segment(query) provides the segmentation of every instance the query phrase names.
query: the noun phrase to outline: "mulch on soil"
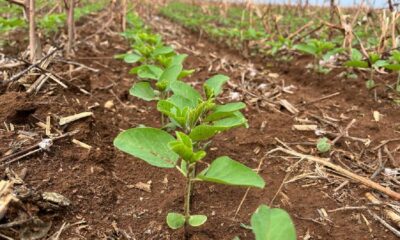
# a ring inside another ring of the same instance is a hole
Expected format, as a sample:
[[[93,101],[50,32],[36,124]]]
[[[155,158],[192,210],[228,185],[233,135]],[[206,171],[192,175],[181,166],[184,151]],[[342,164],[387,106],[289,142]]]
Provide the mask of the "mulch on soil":
[[[353,181],[336,190],[346,179],[318,165],[304,160],[298,165],[293,165],[297,160],[280,153],[275,153],[264,158],[265,154],[279,145],[280,140],[302,153],[316,155],[315,142],[318,138],[313,131],[293,131],[292,126],[306,120],[332,132],[345,127],[354,118],[357,122],[349,130],[349,136],[369,139],[373,141],[368,148],[360,142],[347,138],[339,140],[331,157],[336,164],[349,168],[361,175],[373,172],[377,165],[376,152],[371,150],[383,140],[399,138],[399,127],[397,123],[400,112],[389,100],[382,97],[376,103],[372,93],[366,90],[362,81],[342,78],[335,71],[325,76],[319,76],[303,71],[305,63],[295,62],[293,66],[268,68],[268,62],[243,58],[241,54],[209,41],[163,18],[152,16],[144,16],[155,31],[163,35],[165,41],[175,46],[178,52],[189,54],[185,68],[198,70],[187,81],[196,85],[219,72],[230,76],[231,80],[220,101],[244,100],[248,105],[245,114],[249,121],[250,127],[219,135],[212,144],[207,160],[211,160],[218,156],[227,155],[255,169],[264,157],[260,172],[267,184],[264,190],[250,190],[236,218],[233,217],[247,189],[201,183],[195,186],[192,212],[210,216],[208,222],[201,228],[191,229],[191,239],[231,239],[237,235],[242,239],[253,239],[251,231],[241,227],[241,223],[248,224],[251,214],[262,203],[286,209],[292,215],[300,239],[397,239],[364,210],[344,210],[330,211],[346,206],[369,206],[363,195],[371,190]],[[46,117],[51,116],[52,120],[87,111],[93,112],[93,116],[62,126],[52,122],[60,132],[79,131],[73,138],[91,146],[91,151],[72,143],[70,138],[57,140],[48,152],[37,153],[9,166],[16,174],[27,168],[25,180],[26,185],[38,192],[57,192],[70,199],[72,205],[66,209],[49,211],[31,204],[28,212],[52,223],[51,234],[59,230],[63,223],[78,223],[63,230],[60,239],[127,239],[127,235],[134,239],[182,239],[182,232],[169,230],[165,223],[165,216],[169,210],[182,211],[184,183],[179,174],[173,171],[155,168],[116,150],[112,144],[114,137],[122,130],[142,124],[149,126],[160,126],[159,115],[153,103],[141,101],[129,95],[128,91],[136,79],[128,74],[130,66],[112,58],[115,54],[127,51],[130,47],[119,34],[116,22],[97,34],[96,23],[107,20],[107,15],[99,13],[99,18],[87,18],[78,29],[79,37],[94,36],[88,40],[77,45],[76,56],[73,60],[99,70],[98,72],[83,68],[68,74],[69,65],[59,62],[53,64],[52,71],[62,74],[75,85],[89,91],[90,95],[84,94],[76,88],[64,89],[53,83],[46,85],[37,95],[26,95],[22,89],[14,87],[0,95],[0,123],[14,124],[15,131],[0,130],[0,155],[12,149],[30,146],[40,141],[45,131],[37,126],[38,122],[46,122]],[[386,167],[399,167],[400,163],[397,152],[398,142],[393,141],[386,145],[393,153],[394,161],[387,161]],[[294,115],[277,103],[284,98],[300,111]],[[337,96],[310,104],[303,104],[336,92],[341,92]],[[134,186],[138,183],[150,184],[151,193]],[[18,130],[40,134],[30,138],[22,137]],[[383,117],[378,122],[373,119],[373,111],[378,111]],[[374,180],[385,183],[384,175],[380,175]],[[327,218],[320,215],[322,208],[327,212]],[[317,119],[312,115],[325,119],[326,123]]]

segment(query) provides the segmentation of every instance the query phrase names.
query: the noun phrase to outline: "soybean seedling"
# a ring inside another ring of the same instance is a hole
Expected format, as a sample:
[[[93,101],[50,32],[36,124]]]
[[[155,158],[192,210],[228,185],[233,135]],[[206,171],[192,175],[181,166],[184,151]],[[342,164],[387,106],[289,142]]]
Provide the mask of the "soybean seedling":
[[[279,36],[276,42],[275,40],[266,42],[266,44],[268,47],[268,48],[266,52],[267,54],[272,56],[273,57],[277,57],[278,53],[279,55],[279,60],[281,60],[287,62],[291,60],[293,58],[286,52],[291,49],[292,49],[293,45],[293,41],[291,39],[283,37],[284,36]],[[285,53],[283,54],[279,54],[283,52],[285,51]]]
[[[324,68],[321,64],[321,63],[329,61],[331,57],[343,50],[340,48],[335,48],[335,44],[331,42],[321,41],[314,39],[312,39],[307,41],[307,42],[302,44],[294,45],[293,48],[304,53],[311,55],[314,57],[314,70],[319,73],[326,73],[330,72],[331,69],[327,68]]]
[[[396,50],[394,50],[393,52],[392,50],[391,56],[389,60],[389,63],[384,66],[385,68],[390,70],[395,71],[398,73],[397,81],[396,84],[395,89],[397,93],[400,93],[400,51]]]
[[[184,228],[186,234],[188,225],[196,227],[206,223],[207,215],[191,215],[190,207],[193,183],[201,181],[238,186],[246,186],[263,188],[265,184],[263,179],[251,169],[227,156],[218,157],[208,165],[202,161],[206,155],[205,149],[201,147],[201,142],[210,140],[218,133],[237,127],[246,125],[247,121],[239,111],[245,107],[245,103],[230,103],[222,105],[216,103],[215,98],[221,91],[223,84],[229,79],[225,76],[217,75],[206,81],[203,86],[204,97],[197,91],[189,85],[180,81],[173,81],[166,84],[173,94],[166,99],[158,100],[157,109],[170,118],[171,123],[175,125],[180,131],[176,131],[175,137],[160,129],[147,127],[129,129],[119,134],[114,141],[114,145],[119,149],[149,163],[154,166],[162,168],[176,168],[186,180],[186,186],[183,193],[184,197],[183,213],[175,212],[169,212],[166,219],[168,226],[173,229]],[[207,165],[198,174],[195,170],[200,163]]]
[[[375,88],[376,84],[374,78],[374,74],[377,68],[382,67],[387,65],[387,61],[381,60],[379,55],[375,53],[370,53],[368,57],[369,58],[364,59],[362,53],[356,49],[352,48],[351,53],[350,60],[345,62],[345,66],[350,67],[361,69],[368,69],[369,73],[369,78],[366,82],[366,86],[368,90]]]

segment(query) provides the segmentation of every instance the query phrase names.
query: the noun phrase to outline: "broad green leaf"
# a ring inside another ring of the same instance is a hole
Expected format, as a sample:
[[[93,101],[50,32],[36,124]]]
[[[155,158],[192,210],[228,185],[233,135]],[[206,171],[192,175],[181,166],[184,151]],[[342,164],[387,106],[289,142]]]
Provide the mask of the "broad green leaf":
[[[180,73],[181,73],[182,69],[182,65],[180,64],[176,65],[172,65],[165,69],[161,75],[160,74],[159,81],[165,81],[169,83],[171,83],[177,80]]]
[[[261,205],[251,217],[251,224],[253,231],[256,240],[296,240],[296,233],[294,225],[288,213],[282,209],[274,208],[271,209],[264,205]]]
[[[398,64],[400,64],[400,51],[396,50],[395,50],[391,52],[391,56],[392,54],[391,58],[393,61],[394,62]]]
[[[147,79],[151,79],[155,80],[159,79],[159,78],[163,71],[162,70],[162,69],[154,65],[141,65],[141,66],[131,69],[130,74],[136,74],[140,77],[138,78]]]
[[[200,99],[202,99],[201,96],[196,90],[186,83],[180,81],[176,81],[171,83],[170,87],[174,94],[181,96],[190,100],[193,104],[197,104]]]
[[[172,229],[178,229],[184,226],[185,222],[185,218],[184,215],[177,213],[168,213],[166,219],[167,225]]]
[[[140,83],[136,83],[130,90],[129,93],[132,95],[147,101],[155,100],[154,99],[156,95],[154,92],[154,91],[149,82],[138,82]]]
[[[299,51],[312,55],[317,55],[317,50],[315,46],[308,44],[299,44],[294,46],[293,47],[293,48]]]
[[[124,61],[127,63],[134,63],[138,62],[141,58],[142,57],[138,55],[133,53],[131,53],[124,56]]]
[[[172,47],[168,46],[163,46],[165,47],[160,47],[154,50],[152,54],[154,56],[163,55],[168,54],[174,52],[174,49]]]
[[[362,53],[358,50],[354,48],[352,48],[351,51],[351,57],[350,55],[351,60],[360,61],[361,61],[363,57]]]
[[[207,216],[203,215],[191,215],[188,221],[189,225],[194,226],[192,227],[197,227],[203,225],[207,220]]]
[[[136,157],[145,161],[151,165],[163,168],[174,168],[179,157],[179,156],[171,150],[168,146],[169,142],[176,140],[170,135],[166,132],[155,128],[146,128],[135,128],[126,130],[120,133],[114,140],[114,145],[120,150]]]
[[[203,125],[199,125],[192,129],[192,130],[189,135],[192,140],[195,141],[199,141],[206,140],[212,137],[218,133],[219,132],[225,129],[226,128],[221,127],[217,127],[209,125],[207,125],[201,124]]]
[[[239,110],[243,109],[247,106],[244,103],[240,102],[233,102],[235,103],[230,103],[223,105],[217,105],[214,110],[213,113],[209,114],[205,119],[205,121],[212,121],[227,117],[232,116],[232,113]]]
[[[378,60],[372,65],[375,67],[384,67],[389,64],[386,60]]]
[[[245,117],[239,112],[234,112],[234,115],[230,117],[221,119],[213,122],[213,125],[209,125],[203,124],[199,125],[192,129],[192,130],[189,135],[191,139],[195,141],[199,141],[206,140],[214,136],[220,132],[225,131],[232,128],[242,126],[246,126],[247,121]]]
[[[230,78],[224,75],[216,75],[205,81],[204,86],[203,85],[206,95],[206,97],[209,98],[214,96],[218,96],[221,92],[222,91],[222,87],[229,79]]]
[[[239,112],[235,112],[235,116],[230,117],[221,119],[213,122],[215,123],[212,125],[216,127],[221,127],[227,129],[228,129],[245,125],[247,123],[247,119]]]
[[[183,109],[186,107],[192,108],[196,106],[194,103],[193,103],[188,99],[183,96],[177,95],[172,95],[168,100],[178,107],[178,108]]]
[[[176,55],[172,57],[169,65],[171,66],[174,65],[183,65],[184,60],[186,59],[188,55],[186,54],[179,54],[177,55]]]
[[[369,66],[367,61],[357,60],[349,60],[351,61],[346,61],[344,65],[348,67],[361,68],[368,68]]]
[[[384,66],[385,68],[391,70],[396,71],[400,71],[400,64],[388,64]]]
[[[215,159],[210,166],[200,173],[200,174],[196,177],[205,181],[213,182],[223,184],[239,186],[249,186],[253,187],[264,188],[265,184],[264,180],[256,173],[251,169],[244,165],[225,156]]]

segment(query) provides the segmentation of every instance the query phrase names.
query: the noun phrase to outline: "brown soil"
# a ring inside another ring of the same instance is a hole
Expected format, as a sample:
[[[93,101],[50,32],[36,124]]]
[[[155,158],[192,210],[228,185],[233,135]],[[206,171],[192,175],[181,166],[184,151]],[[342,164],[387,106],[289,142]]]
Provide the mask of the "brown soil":
[[[12,148],[13,143],[20,141],[17,130],[36,132],[40,135],[22,142],[21,147],[33,145],[44,136],[44,131],[33,123],[40,121],[44,122],[47,116],[52,116],[54,126],[64,132],[80,130],[74,138],[93,147],[90,151],[71,143],[70,139],[63,139],[56,142],[49,152],[40,152],[9,166],[16,172],[28,168],[25,182],[36,191],[53,191],[68,197],[74,205],[63,211],[47,212],[37,209],[31,210],[41,218],[53,222],[51,233],[56,232],[64,222],[73,223],[84,220],[84,224],[72,226],[63,232],[60,239],[126,239],[123,232],[135,239],[182,239],[182,231],[171,231],[165,224],[165,216],[169,210],[182,211],[184,181],[177,172],[155,168],[116,150],[112,144],[114,137],[122,130],[142,124],[149,126],[160,126],[159,116],[153,103],[144,102],[129,96],[128,91],[136,79],[128,74],[130,66],[112,58],[114,54],[127,51],[130,46],[118,34],[108,31],[102,31],[91,39],[78,45],[74,60],[100,70],[96,73],[85,69],[74,72],[68,77],[68,66],[57,62],[52,68],[74,84],[89,91],[92,95],[86,95],[74,88],[64,89],[54,83],[48,84],[36,95],[29,96],[20,91],[9,91],[0,96],[0,121],[14,124],[16,129],[13,133],[0,128],[0,149],[3,154]],[[224,101],[241,81],[243,71],[239,69],[216,69],[219,61],[232,65],[247,66],[250,62],[258,72],[255,78],[247,79],[256,85],[271,82],[275,85],[295,86],[294,94],[285,93],[279,98],[286,99],[299,108],[300,112],[296,117],[305,117],[310,113],[320,115],[325,114],[340,121],[335,123],[343,128],[354,117],[358,122],[350,129],[350,135],[373,140],[369,148],[365,148],[359,143],[345,139],[338,141],[333,156],[339,156],[342,162],[334,161],[338,165],[347,166],[361,175],[370,176],[377,165],[375,154],[372,150],[380,141],[399,137],[397,122],[400,110],[388,100],[378,95],[379,101],[374,101],[372,93],[366,90],[363,81],[338,78],[335,71],[326,77],[304,72],[305,63],[298,60],[289,67],[267,69],[267,62],[247,60],[239,54],[203,39],[162,18],[154,17],[150,21],[155,30],[163,35],[166,42],[175,45],[179,52],[190,54],[185,68],[196,68],[196,73],[187,81],[198,83],[217,73],[223,73],[231,77],[232,84],[220,100]],[[367,204],[363,194],[370,190],[352,181],[338,191],[334,191],[344,180],[332,172],[310,162],[303,161],[290,175],[288,180],[305,172],[310,173],[310,178],[303,178],[284,185],[271,206],[285,208],[294,219],[299,239],[333,239],[397,239],[364,210],[338,211],[328,213],[329,220],[319,219],[318,209],[332,210],[345,206],[363,206]],[[201,183],[195,185],[192,212],[209,216],[208,222],[200,228],[190,229],[191,239],[207,239],[230,240],[236,236],[242,239],[253,239],[251,231],[241,227],[241,223],[248,224],[251,215],[260,204],[269,204],[284,180],[287,168],[297,161],[276,152],[265,159],[260,172],[267,184],[264,190],[250,190],[237,218],[232,217],[247,189]],[[207,162],[220,155],[227,155],[253,168],[257,168],[260,160],[266,153],[277,146],[277,138],[298,150],[303,149],[308,153],[315,154],[315,142],[317,138],[313,132],[300,132],[291,129],[296,118],[283,108],[278,113],[247,99],[250,106],[244,111],[251,127],[236,130],[220,135],[213,141]],[[89,110],[96,102],[100,105],[91,109],[95,116],[59,127],[54,119]],[[84,37],[89,36],[97,31],[93,21],[89,21],[77,31]],[[338,91],[342,93],[334,98],[307,105],[301,104]],[[130,187],[137,183],[151,181],[151,193]],[[387,167],[400,167],[399,153],[393,152],[395,162],[388,162]],[[376,123],[372,116],[372,111],[379,111],[384,117]],[[104,104],[112,99],[114,107],[105,108]],[[398,146],[397,141],[387,145],[391,150]],[[278,78],[269,77],[267,73],[280,73]],[[211,55],[217,56],[217,62],[211,62]],[[365,169],[357,167],[356,159]],[[369,220],[369,228],[364,221],[363,217]],[[376,181],[385,182],[381,175]],[[116,27],[112,25],[111,30],[118,32]],[[210,64],[215,66],[209,71]]]

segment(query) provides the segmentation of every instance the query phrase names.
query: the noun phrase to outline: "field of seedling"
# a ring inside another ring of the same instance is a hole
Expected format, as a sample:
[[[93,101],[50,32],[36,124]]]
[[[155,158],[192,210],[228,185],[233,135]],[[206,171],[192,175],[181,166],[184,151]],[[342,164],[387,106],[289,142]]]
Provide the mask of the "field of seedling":
[[[362,1],[354,7],[342,7],[332,0],[323,7],[310,5],[308,1],[289,4],[258,4],[251,1],[148,0],[0,0],[0,239],[39,239],[180,240],[323,240],[400,239],[400,16],[399,2],[388,0],[385,8],[372,8]]]

